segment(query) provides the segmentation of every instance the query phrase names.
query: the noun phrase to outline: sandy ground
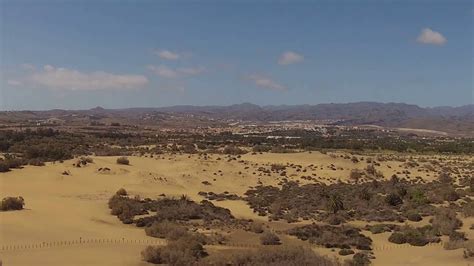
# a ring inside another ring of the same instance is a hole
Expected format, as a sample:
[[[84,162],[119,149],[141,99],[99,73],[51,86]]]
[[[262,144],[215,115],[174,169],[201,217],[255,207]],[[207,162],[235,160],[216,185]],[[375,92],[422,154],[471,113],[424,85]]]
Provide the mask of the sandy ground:
[[[195,155],[181,155],[177,156],[163,155],[157,158],[129,157],[131,166],[116,165],[116,157],[92,157],[95,162],[79,169],[72,165],[75,161],[67,161],[61,164],[48,164],[43,167],[28,166],[23,169],[0,174],[0,197],[11,196],[23,196],[26,202],[25,211],[0,212],[0,247],[38,245],[44,242],[53,243],[91,239],[127,240],[128,241],[149,239],[142,229],[123,224],[114,216],[110,215],[107,206],[107,199],[122,187],[132,194],[155,198],[162,194],[179,196],[185,194],[196,200],[203,199],[196,194],[200,191],[209,191],[220,193],[225,191],[242,195],[249,187],[256,185],[259,180],[264,184],[276,184],[278,175],[260,176],[256,168],[276,163],[292,163],[301,165],[308,170],[303,173],[292,168],[287,171],[291,179],[299,180],[299,176],[313,174],[326,183],[346,178],[352,168],[364,168],[367,164],[363,162],[355,164],[349,160],[318,153],[299,153],[295,154],[281,154],[245,155],[239,159],[230,161],[224,156],[211,155],[207,161]],[[60,245],[43,248],[20,248],[16,250],[0,250],[0,257],[5,265],[148,265],[140,260],[140,252],[146,244],[108,243],[97,244]],[[375,255],[374,265],[468,265],[474,262],[462,259],[462,250],[446,251],[440,246],[432,246],[419,248],[411,248],[388,244],[386,234],[372,235],[374,241]],[[267,219],[258,216],[242,201],[219,201],[214,204],[230,209],[235,216],[240,218]],[[383,170],[386,177],[400,170],[399,162],[383,162],[379,169]],[[315,249],[322,254],[333,256],[336,252],[322,248]],[[465,222],[466,231],[473,237],[471,230],[466,229],[474,222],[472,219]],[[62,171],[69,171],[71,175],[62,175]],[[327,168],[333,163],[337,170]],[[204,185],[201,181],[208,181],[212,185]],[[111,171],[97,171],[105,167]],[[427,178],[423,171],[417,174]]]

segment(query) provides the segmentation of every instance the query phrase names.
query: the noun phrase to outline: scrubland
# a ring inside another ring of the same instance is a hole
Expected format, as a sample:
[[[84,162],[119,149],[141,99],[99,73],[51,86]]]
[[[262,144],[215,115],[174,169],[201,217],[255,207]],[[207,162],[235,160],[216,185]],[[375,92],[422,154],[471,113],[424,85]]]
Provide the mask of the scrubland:
[[[165,153],[161,154],[121,157],[90,156],[86,158],[47,163],[43,166],[28,166],[0,174],[1,197],[21,197],[25,202],[22,210],[7,210],[0,212],[0,247],[18,246],[12,250],[2,250],[0,255],[5,265],[145,265],[149,263],[168,263],[178,265],[201,264],[240,264],[319,265],[362,265],[370,263],[374,265],[467,265],[472,262],[473,214],[473,158],[466,155],[422,155],[385,152],[352,154],[347,151],[313,152],[292,153],[196,154]],[[146,239],[162,239],[167,241],[162,245],[146,245]],[[57,243],[56,246],[39,248],[19,248],[43,243]],[[64,242],[80,240],[79,244],[69,245]],[[99,243],[83,243],[89,239],[97,239]],[[281,258],[275,254],[287,254]]]

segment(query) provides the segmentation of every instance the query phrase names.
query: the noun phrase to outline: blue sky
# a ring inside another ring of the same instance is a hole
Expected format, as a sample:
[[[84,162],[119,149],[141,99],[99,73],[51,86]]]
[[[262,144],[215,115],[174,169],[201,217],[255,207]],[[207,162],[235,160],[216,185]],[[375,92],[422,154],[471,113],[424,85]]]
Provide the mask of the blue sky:
[[[1,15],[0,109],[80,109],[102,106],[107,108],[164,106],[185,104],[202,105],[225,105],[246,102],[267,105],[366,101],[403,102],[427,106],[449,105],[456,106],[473,103],[473,6],[471,1],[242,1],[41,1],[22,1],[0,0]]]

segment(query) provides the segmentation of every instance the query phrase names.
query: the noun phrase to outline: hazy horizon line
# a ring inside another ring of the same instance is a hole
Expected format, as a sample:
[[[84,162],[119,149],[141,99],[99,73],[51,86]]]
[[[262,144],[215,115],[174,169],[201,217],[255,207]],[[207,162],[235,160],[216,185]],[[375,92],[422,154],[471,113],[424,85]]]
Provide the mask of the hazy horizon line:
[[[470,106],[474,106],[474,103],[468,104],[464,104],[455,106],[447,105],[424,106],[417,104],[402,102],[361,101],[355,101],[353,102],[326,102],[310,104],[306,103],[298,104],[265,104],[265,105],[248,102],[243,102],[231,104],[207,104],[203,105],[197,104],[183,104],[160,106],[142,106],[120,107],[109,108],[101,106],[97,106],[88,108],[74,109],[55,108],[47,109],[0,109],[0,112],[40,112],[57,110],[68,111],[86,111],[98,108],[101,108],[105,110],[115,110],[138,109],[159,109],[163,108],[184,107],[227,107],[247,104],[262,107],[282,107],[309,106],[328,105],[333,104],[337,105],[352,104],[368,103],[377,104],[400,104],[412,106],[416,106],[420,108],[426,109],[443,108],[458,108]]]

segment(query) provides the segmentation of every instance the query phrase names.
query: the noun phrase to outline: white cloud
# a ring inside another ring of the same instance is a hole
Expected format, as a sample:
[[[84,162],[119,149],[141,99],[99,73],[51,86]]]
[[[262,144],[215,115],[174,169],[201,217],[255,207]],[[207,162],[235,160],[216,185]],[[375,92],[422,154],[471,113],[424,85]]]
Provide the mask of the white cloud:
[[[177,53],[169,51],[170,50],[158,50],[154,51],[154,54],[158,55],[160,58],[168,60],[176,60],[180,59],[181,55]]]
[[[303,61],[304,60],[304,56],[292,51],[288,51],[286,52],[285,52],[281,55],[280,56],[278,60],[278,64],[283,65],[288,65],[298,63]]]
[[[164,78],[174,79],[177,78],[193,76],[198,75],[206,71],[206,69],[202,67],[194,67],[178,68],[174,69],[166,66],[164,65],[154,66],[152,65],[147,68],[157,75]]]
[[[287,87],[277,82],[268,77],[256,74],[255,74],[247,76],[249,77],[246,78],[251,81],[257,86],[266,89],[279,91],[283,91],[287,90]]]
[[[431,30],[433,29],[428,28],[424,28],[421,32],[417,39],[417,42],[425,44],[438,45],[444,45],[447,41],[447,40],[441,33]]]
[[[81,72],[77,70],[64,68],[59,68],[49,65],[45,65],[42,69],[34,70],[22,78],[18,82],[26,86],[62,90],[103,90],[126,89],[134,89],[142,87],[150,82],[144,75],[131,75],[127,74],[121,75],[98,71],[89,73]]]

